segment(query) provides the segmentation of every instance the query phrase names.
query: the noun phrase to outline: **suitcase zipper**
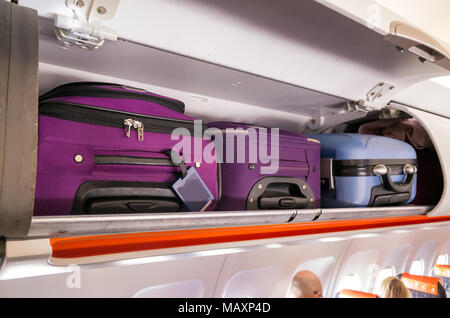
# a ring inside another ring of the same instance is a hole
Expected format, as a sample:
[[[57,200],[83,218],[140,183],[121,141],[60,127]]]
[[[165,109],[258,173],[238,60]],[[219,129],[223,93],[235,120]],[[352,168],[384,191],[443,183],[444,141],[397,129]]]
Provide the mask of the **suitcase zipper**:
[[[86,105],[68,102],[56,101],[49,100],[40,104],[39,109],[39,114],[42,115],[67,120],[91,124],[120,128],[125,128],[127,137],[130,137],[131,128],[136,128],[138,135],[138,141],[144,141],[144,132],[171,134],[175,128],[186,128],[192,137],[194,134],[194,125],[193,121],[177,119],[173,119],[121,111],[102,108]],[[202,136],[206,126],[202,125]]]
[[[144,139],[144,125],[142,122],[129,118],[124,120],[124,124],[126,128],[126,134],[129,139],[130,137],[130,133],[131,127],[137,129],[138,135],[138,139],[139,141],[143,141]]]
[[[176,111],[182,113],[185,111],[185,106],[183,102],[166,98],[160,96],[148,95],[152,93],[146,91],[140,90],[145,93],[117,90],[113,88],[141,90],[137,88],[128,87],[115,84],[101,83],[82,82],[80,83],[73,83],[60,86],[47,93],[40,97],[40,102],[44,102],[52,98],[63,97],[70,97],[79,96],[84,97],[111,98],[130,99],[141,100],[158,104]],[[103,85],[112,87],[111,88],[103,87],[98,87]]]

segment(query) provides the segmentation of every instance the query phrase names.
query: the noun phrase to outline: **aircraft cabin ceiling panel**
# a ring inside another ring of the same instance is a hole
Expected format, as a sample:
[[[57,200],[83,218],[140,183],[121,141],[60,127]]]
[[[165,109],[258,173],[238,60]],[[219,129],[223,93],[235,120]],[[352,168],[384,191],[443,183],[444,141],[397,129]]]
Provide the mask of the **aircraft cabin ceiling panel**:
[[[392,43],[386,41],[377,33],[318,3],[310,1],[234,0],[225,1],[213,0],[151,0],[147,1],[120,1],[114,20],[106,21],[103,25],[117,31],[120,38],[237,70],[347,99],[356,100],[366,99],[370,90],[381,82],[392,84],[395,88],[376,101],[376,105],[384,105],[403,89],[423,80],[448,74],[444,68],[430,63],[421,63],[415,54],[407,52],[401,54]],[[52,17],[55,13],[71,15],[71,11],[65,7],[65,1],[45,0],[21,0],[19,4],[36,8],[41,16]],[[124,63],[133,63],[126,58],[123,54],[122,59]],[[88,59],[88,55],[78,52],[79,56]]]

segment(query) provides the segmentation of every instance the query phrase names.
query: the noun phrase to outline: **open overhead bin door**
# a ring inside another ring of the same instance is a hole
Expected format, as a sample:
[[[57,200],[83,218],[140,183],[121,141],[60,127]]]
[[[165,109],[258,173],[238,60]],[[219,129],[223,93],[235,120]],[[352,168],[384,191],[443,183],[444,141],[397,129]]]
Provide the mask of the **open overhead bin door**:
[[[389,21],[403,21],[401,17],[381,6],[382,27],[374,29],[379,33],[348,18],[365,17],[369,5],[378,3],[371,1],[348,1],[326,0],[317,2],[309,1],[280,0],[275,2],[270,0],[227,1],[211,0],[152,0],[148,1],[120,1],[113,19],[102,21],[103,26],[115,31],[120,39],[139,43],[248,73],[307,88],[343,98],[357,101],[362,100],[368,105],[382,107],[404,88],[430,78],[447,74],[447,70],[437,64],[420,62],[412,52],[401,54],[393,44],[382,38],[389,33]],[[65,3],[87,4],[93,1],[20,0],[20,5],[35,7],[41,16],[54,20],[55,14],[67,16],[74,15]],[[429,37],[424,40],[434,43],[434,51],[424,50],[431,60],[436,52],[446,56],[447,47],[433,37]],[[370,95],[380,83],[386,84],[386,90]],[[402,24],[395,29],[404,33],[412,30]],[[328,8],[339,9],[339,14]],[[440,55],[433,58],[440,60]]]

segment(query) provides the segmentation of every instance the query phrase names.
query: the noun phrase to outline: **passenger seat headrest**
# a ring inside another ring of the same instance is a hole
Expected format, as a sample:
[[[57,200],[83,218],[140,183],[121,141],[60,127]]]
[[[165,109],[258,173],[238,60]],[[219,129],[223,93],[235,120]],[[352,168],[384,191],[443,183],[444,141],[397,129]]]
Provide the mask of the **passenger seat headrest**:
[[[435,265],[434,268],[434,275],[443,277],[450,278],[450,265]]]
[[[443,287],[443,283],[441,278],[434,277],[430,277],[414,275],[408,273],[404,273],[400,276],[402,281],[408,289],[418,291],[424,293],[435,295],[438,295],[439,291],[438,284],[440,283]]]

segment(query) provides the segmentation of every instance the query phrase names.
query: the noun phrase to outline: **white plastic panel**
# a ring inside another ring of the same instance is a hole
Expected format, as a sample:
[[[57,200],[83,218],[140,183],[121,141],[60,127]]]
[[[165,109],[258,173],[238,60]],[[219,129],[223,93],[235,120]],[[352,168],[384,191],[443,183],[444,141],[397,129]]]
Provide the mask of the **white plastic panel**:
[[[405,271],[410,252],[412,245],[411,243],[404,243],[406,244],[401,244],[393,247],[388,251],[384,257],[380,267],[382,269],[391,266],[396,269],[396,273],[401,273]]]
[[[274,286],[279,279],[281,274],[280,268],[273,266],[271,267],[250,269],[236,273],[229,281],[225,289],[223,296],[225,298],[252,298],[271,297],[275,296],[271,292]]]
[[[418,83],[407,88],[395,97],[395,101],[403,104],[412,106],[416,108],[423,108],[432,113],[433,113],[450,118],[450,76],[443,76],[445,77],[440,77]]]
[[[244,280],[253,282],[245,287],[246,293],[254,297],[286,297],[290,287],[293,276],[302,268],[309,269],[318,274],[321,279],[324,295],[326,294],[328,287],[332,280],[336,270],[335,262],[339,257],[340,253],[344,250],[347,243],[343,241],[325,243],[315,241],[310,244],[299,241],[291,245],[277,244],[272,244],[272,247],[265,247],[243,253],[228,256],[222,270],[220,279],[218,281],[215,297],[228,297],[231,295],[242,297],[242,293],[238,291],[243,288],[239,282]],[[271,282],[271,288],[260,288],[267,285],[267,282]],[[267,275],[269,271],[275,275]],[[318,263],[321,259],[325,263]],[[314,264],[314,268],[310,267]]]
[[[414,261],[419,260],[423,260],[423,274],[417,274],[419,275],[423,275],[427,276],[431,274],[432,269],[434,265],[433,261],[437,258],[438,250],[442,242],[439,240],[429,240],[424,242],[423,242],[418,250],[412,260]],[[413,265],[413,261],[411,267],[411,269]],[[427,262],[424,261],[427,260]]]
[[[175,257],[171,256],[147,258],[141,258],[91,265],[57,266],[49,265],[48,257],[29,257],[25,259],[10,259],[0,275],[0,297],[134,297],[180,297],[184,298],[201,297],[212,297],[216,281],[225,256],[193,257]]]
[[[137,292],[132,298],[201,298],[204,294],[204,283],[200,280],[187,280],[189,281],[184,281],[167,284],[158,285],[145,288]]]
[[[404,88],[422,80],[446,74],[440,67],[428,63],[422,64],[413,53],[400,54],[393,45],[385,41],[375,32],[317,3],[310,1],[281,0],[275,3],[270,0],[231,1],[209,0],[153,0],[137,2],[121,2],[115,19],[104,24],[117,30],[122,38],[243,71],[352,100],[364,99],[369,91],[380,82],[388,82],[396,87],[391,93],[385,96],[377,102],[383,105]],[[40,1],[24,0],[22,4],[38,8],[41,16],[51,16],[51,12],[66,11],[62,0],[57,4],[51,0]],[[129,53],[129,59],[122,58],[121,62],[126,64],[134,62]],[[120,67],[118,64],[108,65],[108,69]]]
[[[349,257],[348,257],[343,266],[343,268],[339,275],[337,282],[337,286],[334,293],[336,293],[343,289],[351,289],[363,291],[367,291],[366,284],[373,277],[368,277],[374,274],[374,267],[377,263],[379,251],[374,249],[369,249],[356,252]],[[359,287],[349,286],[349,284],[356,284],[358,281]]]
[[[306,237],[284,238],[284,243],[273,240],[271,244],[262,244],[249,249],[244,248],[220,254],[204,252],[185,253],[181,251],[165,256],[142,257],[118,261],[105,261],[101,263],[76,266],[54,266],[49,263],[48,241],[40,240],[35,242],[23,241],[8,241],[7,248],[9,257],[6,266],[0,273],[0,297],[130,297],[134,296],[149,297],[177,297],[222,297],[228,286],[240,287],[246,281],[244,294],[233,288],[235,295],[241,297],[285,297],[293,276],[298,269],[311,269],[321,277],[325,297],[333,297],[332,288],[345,276],[353,272],[359,273],[363,290],[369,281],[377,275],[376,267],[366,265],[401,264],[405,261],[405,254],[395,248],[409,244],[414,252],[420,250],[423,242],[438,241],[438,247],[424,245],[423,250],[430,248],[436,250],[435,255],[427,254],[422,256],[426,262],[432,264],[442,249],[448,251],[448,237],[449,225],[430,224],[427,231],[422,224],[406,228],[379,229],[376,236],[371,229],[368,236],[349,232],[335,234],[335,239],[331,241],[322,239],[327,235],[320,237]],[[34,246],[38,246],[39,256],[36,251],[30,250]],[[251,282],[244,279],[252,276]],[[401,252],[395,256],[393,250]]]

